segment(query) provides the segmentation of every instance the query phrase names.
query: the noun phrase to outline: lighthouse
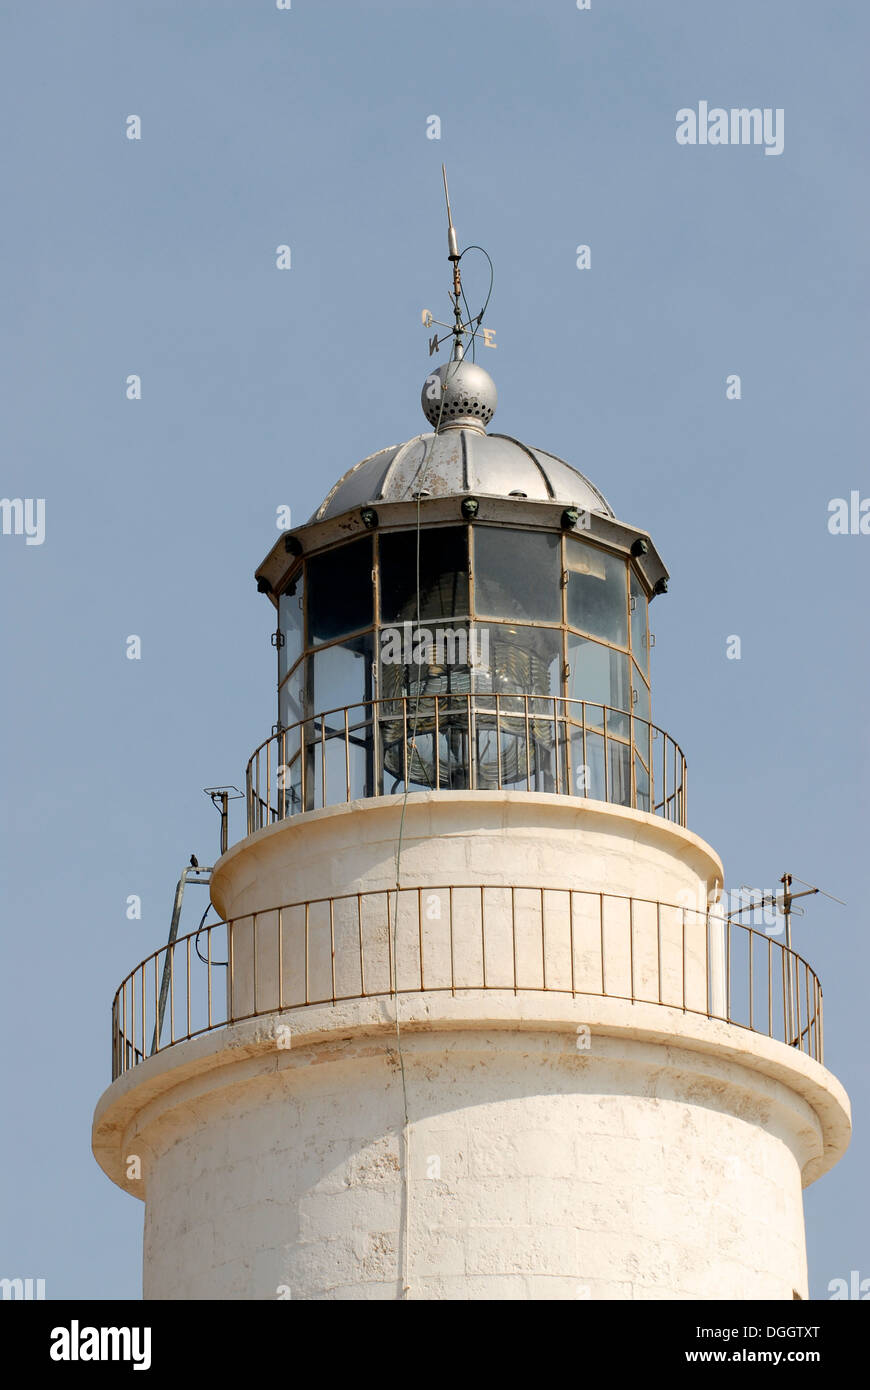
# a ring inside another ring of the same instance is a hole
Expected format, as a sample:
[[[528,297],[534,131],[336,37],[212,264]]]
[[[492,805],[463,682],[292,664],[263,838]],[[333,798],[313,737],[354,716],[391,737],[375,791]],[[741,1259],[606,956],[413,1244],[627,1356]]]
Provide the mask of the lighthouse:
[[[668,573],[647,530],[620,520],[594,482],[546,449],[497,431],[497,386],[482,365],[483,319],[462,313],[461,260],[447,203],[454,311],[445,359],[425,377],[420,395],[426,430],[347,469],[306,524],[282,535],[256,570],[257,587],[275,612],[277,723],[252,752],[245,778],[247,832],[209,867],[192,866],[180,881],[207,881],[217,923],[171,939],[128,974],[112,1002],[112,1079],[94,1114],[93,1151],[109,1178],[144,1203],[145,1299],[626,1299],[787,1299],[808,1297],[802,1189],[834,1165],[849,1143],[849,1099],[824,1063],[822,990],[813,968],[785,941],[725,915],[721,859],[691,828],[685,755],[654,718],[649,611],[666,594]]]

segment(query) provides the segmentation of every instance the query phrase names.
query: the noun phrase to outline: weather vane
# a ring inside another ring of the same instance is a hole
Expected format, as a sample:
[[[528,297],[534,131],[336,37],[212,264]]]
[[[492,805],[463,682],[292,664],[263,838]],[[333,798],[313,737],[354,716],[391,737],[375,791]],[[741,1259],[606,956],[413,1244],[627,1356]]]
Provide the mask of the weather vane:
[[[475,338],[479,328],[482,333],[484,345],[493,348],[497,347],[494,328],[480,328],[492,290],[492,264],[490,260],[491,281],[489,291],[483,308],[477,316],[471,316],[461,282],[460,261],[465,252],[459,253],[457,238],[452,220],[445,164],[442,169],[448,224],[448,258],[453,264],[453,290],[448,292],[453,304],[454,324],[444,323],[434,318],[430,310],[424,309],[421,316],[423,325],[428,328],[434,324],[445,328],[447,332],[441,336],[433,335],[429,341],[429,355],[434,355],[445,340],[452,336],[454,340],[452,361],[463,360],[465,351],[463,340],[466,336],[470,337],[473,355]],[[479,250],[489,257],[483,248],[475,246],[465,250]],[[467,318],[463,318],[462,300],[465,304]]]

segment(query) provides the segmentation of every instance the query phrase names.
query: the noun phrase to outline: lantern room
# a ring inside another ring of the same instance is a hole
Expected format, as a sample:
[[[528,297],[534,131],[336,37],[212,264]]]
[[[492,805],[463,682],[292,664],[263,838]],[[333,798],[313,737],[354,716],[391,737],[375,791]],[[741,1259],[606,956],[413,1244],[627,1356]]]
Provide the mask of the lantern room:
[[[258,585],[277,608],[278,720],[271,738],[255,752],[249,771],[253,829],[274,819],[357,798],[440,790],[527,790],[607,801],[685,822],[685,766],[679,747],[651,721],[649,603],[666,589],[666,572],[647,533],[619,522],[605,498],[581,472],[547,452],[485,429],[496,409],[496,385],[482,367],[459,358],[429,375],[421,393],[424,413],[435,429],[363,460],[341,478],[307,524],[283,536],[257,571]]]

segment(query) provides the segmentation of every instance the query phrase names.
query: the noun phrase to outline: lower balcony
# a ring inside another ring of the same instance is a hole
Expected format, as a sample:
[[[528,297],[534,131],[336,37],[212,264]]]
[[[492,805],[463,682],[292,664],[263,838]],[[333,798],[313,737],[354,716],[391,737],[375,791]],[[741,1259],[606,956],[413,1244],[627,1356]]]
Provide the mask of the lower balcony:
[[[799,954],[758,930],[724,919],[714,909],[703,911],[646,899],[566,888],[512,888],[489,884],[372,891],[293,902],[200,928],[147,957],[120,985],[112,1006],[112,1079],[151,1056],[201,1034],[259,1016],[351,1001],[445,992],[470,999],[479,991],[586,996],[653,1005],[718,1020],[767,1036],[823,1062],[822,992],[816,975]]]

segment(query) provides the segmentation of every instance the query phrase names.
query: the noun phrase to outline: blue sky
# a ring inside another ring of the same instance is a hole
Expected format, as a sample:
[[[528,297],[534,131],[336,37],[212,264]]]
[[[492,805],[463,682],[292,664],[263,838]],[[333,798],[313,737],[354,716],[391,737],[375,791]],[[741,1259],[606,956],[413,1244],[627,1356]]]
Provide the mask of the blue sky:
[[[246,758],[274,723],[273,608],[256,592],[252,572],[274,542],[277,506],[302,521],[354,461],[424,429],[418,394],[429,363],[420,309],[448,307],[440,164],[446,160],[460,243],[482,242],[496,265],[489,319],[499,344],[485,359],[500,388],[496,428],[563,456],[593,478],[622,519],[650,530],[671,573],[670,593],[654,605],[653,718],[681,742],[689,763],[689,824],[723,855],[727,885],[773,886],[785,868],[845,899],[847,908],[815,898],[794,934],[825,989],[826,1061],[849,1089],[858,1120],[850,1154],[805,1196],[812,1294],[855,1269],[870,1277],[866,1194],[866,913],[861,875],[867,840],[868,536],[831,536],[828,501],[870,491],[866,454],[868,168],[864,93],[870,16],[860,3],[738,0],[715,8],[691,0],[516,3],[269,3],[49,3],[7,8],[1,19],[3,162],[3,496],[46,498],[45,543],[0,535],[5,649],[2,726],[4,779],[3,1170],[0,1274],[46,1278],[48,1297],[139,1297],[142,1207],[109,1184],[88,1150],[92,1108],[109,1079],[110,1001],[120,978],[166,938],[175,879],[191,852],[213,859],[219,822],[201,787],[243,780]],[[784,149],[677,145],[674,114],[699,103],[784,109]],[[484,297],[483,263],[465,273],[471,299]],[[142,895],[142,921],[125,919],[127,895]],[[125,659],[127,635],[142,636],[142,661]],[[275,269],[277,245],[292,246],[292,270]],[[742,400],[725,400],[728,374],[741,375]],[[125,399],[129,374],[141,374],[142,400]],[[726,637],[741,636],[742,660],[726,660]],[[591,246],[591,270],[577,271],[575,247]],[[141,116],[142,140],[125,138],[128,115]],[[441,117],[441,140],[426,139],[429,115]]]

